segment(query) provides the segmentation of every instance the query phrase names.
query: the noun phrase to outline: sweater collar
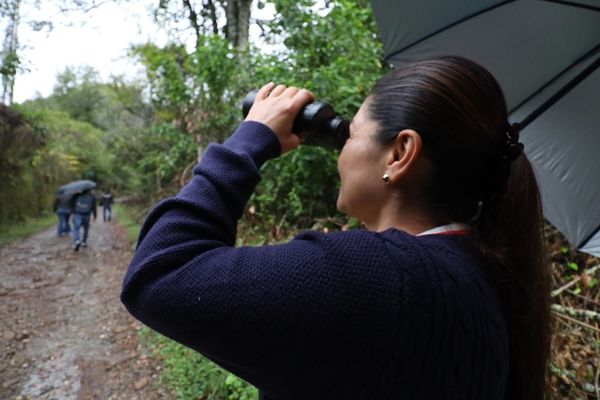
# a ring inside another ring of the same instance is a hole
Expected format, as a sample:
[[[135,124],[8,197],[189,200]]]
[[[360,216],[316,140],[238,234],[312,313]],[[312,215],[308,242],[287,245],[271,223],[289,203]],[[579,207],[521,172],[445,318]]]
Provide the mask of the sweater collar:
[[[419,234],[416,236],[430,235],[434,234],[443,235],[470,235],[472,230],[470,226],[466,224],[462,223],[451,223],[444,225],[440,226],[430,229]]]

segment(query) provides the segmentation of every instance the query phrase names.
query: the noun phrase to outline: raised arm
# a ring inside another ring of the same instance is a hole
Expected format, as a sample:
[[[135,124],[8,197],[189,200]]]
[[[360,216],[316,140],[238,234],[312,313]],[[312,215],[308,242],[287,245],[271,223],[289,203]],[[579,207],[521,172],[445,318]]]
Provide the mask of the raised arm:
[[[351,368],[362,357],[389,343],[395,329],[389,307],[381,307],[382,300],[374,301],[370,294],[397,280],[380,240],[365,232],[348,232],[341,234],[306,233],[283,245],[235,248],[236,226],[248,199],[260,179],[259,168],[266,160],[280,154],[281,143],[271,129],[259,122],[247,121],[222,145],[212,144],[195,170],[193,179],[178,195],[162,202],[151,212],[141,231],[136,252],[125,277],[121,298],[128,310],[137,318],[157,331],[196,350],[277,398],[296,399],[316,398],[324,394],[313,390],[326,387],[339,391],[346,387],[348,371],[328,365],[329,359]],[[361,261],[366,256],[383,269],[377,272]],[[355,334],[347,335],[348,329],[356,330]],[[367,377],[356,377],[357,384]]]

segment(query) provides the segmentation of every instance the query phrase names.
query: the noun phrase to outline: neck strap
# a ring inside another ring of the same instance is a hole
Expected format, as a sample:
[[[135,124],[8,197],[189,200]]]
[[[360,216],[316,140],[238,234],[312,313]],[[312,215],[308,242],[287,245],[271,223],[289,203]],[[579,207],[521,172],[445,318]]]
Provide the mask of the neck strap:
[[[416,236],[436,234],[449,235],[471,235],[471,228],[469,225],[461,223],[452,223],[450,224],[444,225],[436,227],[421,233]]]

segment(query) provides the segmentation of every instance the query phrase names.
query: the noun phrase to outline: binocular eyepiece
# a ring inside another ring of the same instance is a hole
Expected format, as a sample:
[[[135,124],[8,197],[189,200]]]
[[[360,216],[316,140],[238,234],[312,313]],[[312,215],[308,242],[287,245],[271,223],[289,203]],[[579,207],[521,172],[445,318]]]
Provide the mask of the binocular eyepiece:
[[[337,115],[332,106],[327,103],[320,101],[316,101],[307,104],[304,106],[294,121],[292,131],[295,134],[304,138],[303,144],[319,146],[332,149],[341,149],[349,136],[349,122]],[[247,94],[242,107],[243,115],[245,118],[254,102],[257,91],[255,90]]]

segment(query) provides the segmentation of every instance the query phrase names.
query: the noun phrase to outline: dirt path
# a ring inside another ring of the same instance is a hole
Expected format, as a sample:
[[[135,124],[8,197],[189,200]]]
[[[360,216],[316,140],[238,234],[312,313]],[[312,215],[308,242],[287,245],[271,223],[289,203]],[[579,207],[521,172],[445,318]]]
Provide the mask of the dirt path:
[[[154,385],[159,368],[157,362],[143,353],[138,342],[138,331],[141,325],[127,314],[119,299],[121,281],[131,256],[132,250],[123,230],[115,221],[104,223],[99,218],[90,228],[89,247],[76,252],[72,251],[72,238],[56,238],[55,227],[0,249],[0,340],[2,344],[0,355],[0,399],[145,399],[163,399],[169,397]]]

